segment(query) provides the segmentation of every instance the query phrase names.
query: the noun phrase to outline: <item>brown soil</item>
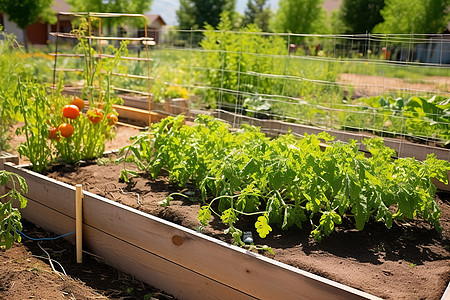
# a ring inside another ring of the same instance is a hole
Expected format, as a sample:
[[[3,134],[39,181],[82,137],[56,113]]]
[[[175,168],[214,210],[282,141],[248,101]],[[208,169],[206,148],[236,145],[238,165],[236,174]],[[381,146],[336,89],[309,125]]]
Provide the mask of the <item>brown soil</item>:
[[[440,93],[447,96],[450,92],[450,77],[430,76],[418,82],[407,79],[396,78],[379,76],[348,73],[343,73],[339,75],[339,83],[350,84],[354,85],[353,96],[356,97],[361,97],[378,96],[390,91],[409,91],[413,94],[417,93],[434,93],[432,94]]]
[[[173,297],[130,276],[104,264],[96,257],[88,254],[84,255],[84,260],[82,264],[77,264],[74,246],[63,239],[40,241],[33,241],[23,237],[22,243],[16,243],[12,248],[5,251],[0,250],[0,299],[118,299],[174,299]],[[113,150],[128,144],[130,136],[138,134],[139,130],[130,127],[118,126],[116,141],[106,143],[106,150]],[[54,237],[54,234],[48,233],[23,219],[23,232],[28,236],[34,238],[45,238]],[[15,150],[24,139],[16,136],[11,140],[12,153],[18,154]],[[46,251],[57,263],[53,262],[55,270],[51,268]],[[26,159],[20,159],[20,163],[27,163]]]
[[[428,225],[418,220],[404,224],[395,224],[389,231],[384,225],[370,222],[362,232],[357,231],[352,221],[347,218],[332,235],[319,244],[308,238],[310,228],[305,227],[303,231],[293,229],[288,231],[274,230],[266,239],[260,239],[254,229],[253,220],[242,221],[237,225],[240,229],[252,232],[256,244],[271,246],[276,255],[265,254],[275,259],[364,291],[379,297],[390,299],[440,299],[450,280],[450,194],[441,192],[437,194],[437,200],[442,210],[441,221],[444,230],[441,236]],[[128,184],[119,182],[120,167],[111,163],[103,166],[92,163],[81,167],[62,166],[52,171],[48,176],[71,184],[82,183],[84,189],[163,218],[191,229],[199,229],[199,223],[196,218],[200,203],[192,203],[176,197],[167,208],[157,204],[171,192],[178,191],[176,186],[170,184],[164,175],[154,180],[144,176],[135,178]],[[3,293],[20,286],[21,294],[20,298],[27,298],[30,292],[36,291],[36,286],[47,286],[45,292],[55,291],[54,296],[39,299],[57,299],[62,297],[62,291],[76,293],[77,289],[63,290],[64,284],[54,272],[42,272],[36,276],[36,271],[31,270],[34,262],[29,263],[27,259],[35,259],[24,255],[35,242],[25,242],[3,253],[0,257],[2,264],[0,280],[0,298],[14,299]],[[201,231],[230,243],[230,237],[223,234],[223,227],[217,219]],[[110,282],[106,289],[99,289],[96,283],[101,275],[86,279],[73,275],[82,280],[86,286],[105,294],[108,288],[117,287],[117,283]],[[68,273],[80,267],[64,262],[63,265]],[[52,245],[47,247],[58,253],[58,249],[71,249],[71,245],[60,248]],[[134,135],[126,129],[117,135]],[[49,274],[54,274],[53,280],[42,280]],[[105,270],[103,274],[118,273]],[[42,264],[46,265],[46,260],[39,260]],[[88,293],[93,291],[89,289],[82,292]],[[194,192],[196,188],[188,187]]]

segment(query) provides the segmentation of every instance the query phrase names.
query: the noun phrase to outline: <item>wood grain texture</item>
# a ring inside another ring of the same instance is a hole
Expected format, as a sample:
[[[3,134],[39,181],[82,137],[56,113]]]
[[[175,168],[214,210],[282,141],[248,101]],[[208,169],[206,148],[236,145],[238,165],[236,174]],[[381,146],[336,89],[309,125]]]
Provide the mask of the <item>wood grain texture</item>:
[[[84,242],[92,252],[107,259],[108,263],[143,280],[178,296],[182,299],[213,299],[213,294],[226,299],[237,299],[243,296],[265,299],[378,299],[370,295],[265,257],[225,243],[169,222],[117,203],[85,191],[83,203],[83,231],[85,235]],[[32,222],[57,233],[62,234],[75,227],[75,192],[74,188],[29,171],[6,165],[4,166],[23,176],[29,184],[30,190],[26,197],[31,197],[30,204],[24,211],[24,216]],[[168,280],[173,282],[173,277],[178,280],[177,290],[168,290],[166,286]],[[146,256],[150,255],[158,258],[158,264]],[[195,281],[190,281],[186,277],[195,274]],[[239,291],[237,295],[230,295],[231,291]],[[113,244],[112,239],[122,241]],[[90,236],[86,232],[95,230]],[[194,293],[192,285],[198,290]],[[177,268],[172,270],[174,264]],[[189,275],[184,271],[189,270]]]

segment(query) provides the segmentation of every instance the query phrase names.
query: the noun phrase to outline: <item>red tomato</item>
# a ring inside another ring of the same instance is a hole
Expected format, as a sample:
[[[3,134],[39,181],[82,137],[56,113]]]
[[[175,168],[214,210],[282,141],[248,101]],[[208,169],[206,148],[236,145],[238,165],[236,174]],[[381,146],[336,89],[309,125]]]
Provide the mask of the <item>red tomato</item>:
[[[69,137],[73,134],[74,130],[73,126],[72,125],[67,123],[60,124],[58,128],[61,134],[61,136],[68,138]]]
[[[80,113],[81,112],[85,105],[84,101],[80,98],[77,97],[71,101],[71,104],[76,105],[79,109]]]
[[[95,124],[99,123],[102,119],[103,118],[103,114],[97,109],[92,109],[94,110],[90,110],[86,113],[90,121]]]
[[[79,108],[75,105],[71,104],[72,105],[65,105],[62,110],[64,117],[72,119],[76,119],[78,116],[80,112]]]
[[[48,138],[52,140],[58,138],[58,135],[57,134],[59,130],[55,127],[51,127],[48,132]]]
[[[116,114],[112,113],[111,113],[107,115],[108,124],[111,126],[115,125],[118,121],[118,118]]]

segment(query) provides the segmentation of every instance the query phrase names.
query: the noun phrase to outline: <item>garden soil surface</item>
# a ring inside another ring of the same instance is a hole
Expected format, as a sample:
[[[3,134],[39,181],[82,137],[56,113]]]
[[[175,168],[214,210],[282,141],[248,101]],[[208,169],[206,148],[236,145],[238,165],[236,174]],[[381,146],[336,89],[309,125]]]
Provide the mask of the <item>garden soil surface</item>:
[[[370,222],[363,231],[358,231],[350,218],[344,218],[343,224],[338,226],[333,234],[323,239],[322,243],[317,243],[309,237],[310,228],[305,224],[304,230],[294,229],[283,231],[276,228],[264,239],[259,238],[254,227],[254,220],[240,220],[237,227],[244,231],[252,231],[255,244],[271,246],[275,254],[262,253],[274,259],[386,299],[440,299],[450,280],[450,193],[437,192],[436,199],[442,211],[441,224],[444,230],[442,236],[427,224],[418,220],[405,223],[395,223],[390,230],[382,224]],[[151,293],[158,299],[171,299],[167,295],[135,280],[131,277],[101,264],[101,273],[95,273],[97,267],[90,267],[95,261],[94,257],[81,265],[74,264],[73,246],[57,241],[45,242],[44,246],[53,258],[59,261],[70,276],[61,278],[48,267],[47,260],[33,257],[32,255],[45,256],[35,242],[28,241],[0,254],[0,299],[23,299],[34,295],[34,299],[49,299],[70,298],[72,293],[76,299],[117,299],[107,293],[130,292],[131,299],[143,299],[143,295]],[[192,185],[183,191],[169,182],[166,173],[154,180],[145,175],[132,179],[129,184],[118,181],[121,167],[105,159],[106,165],[89,162],[76,167],[68,165],[55,167],[47,176],[72,184],[83,184],[83,189],[195,230],[199,229],[197,213],[201,203],[177,197],[166,208],[157,204],[173,192],[184,192],[189,190],[198,196],[198,192]],[[228,242],[232,239],[223,233],[225,227],[215,218],[207,227],[201,228],[201,232]],[[137,134],[130,129],[119,127],[118,139],[127,142],[128,136]],[[26,223],[26,230],[29,235],[37,235],[36,228]],[[107,146],[111,149],[122,147],[118,142]],[[102,278],[111,274],[112,278]],[[68,253],[70,258],[64,258]],[[12,293],[17,288],[17,294]]]

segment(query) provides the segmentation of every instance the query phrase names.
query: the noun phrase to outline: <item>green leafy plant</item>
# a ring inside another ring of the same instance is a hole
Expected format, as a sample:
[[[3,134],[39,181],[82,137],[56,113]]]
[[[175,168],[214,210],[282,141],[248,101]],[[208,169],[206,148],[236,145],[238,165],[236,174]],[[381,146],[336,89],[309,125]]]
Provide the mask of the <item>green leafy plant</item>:
[[[209,116],[199,115],[192,126],[183,125],[183,117],[169,117],[151,126],[150,130],[132,138],[133,143],[121,149],[118,163],[126,161],[135,163],[139,169],[155,177],[164,169],[168,170],[170,180],[183,187],[190,181],[199,188],[203,201],[198,216],[200,223],[205,227],[213,215],[217,215],[228,228],[226,232],[232,235],[235,243],[241,244],[242,231],[234,226],[240,217],[257,217],[254,225],[261,238],[270,233],[272,225],[285,229],[295,226],[301,229],[306,221],[311,225],[311,236],[318,241],[332,233],[345,217],[354,220],[357,229],[361,231],[370,220],[383,222],[389,229],[395,220],[404,221],[416,218],[421,218],[432,224],[436,230],[441,231],[439,220],[440,211],[434,199],[436,189],[430,179],[434,177],[446,183],[450,162],[438,160],[431,154],[423,163],[410,158],[394,159],[395,151],[386,147],[381,139],[376,138],[363,141],[372,155],[369,159],[359,150],[355,140],[347,144],[336,142],[328,134],[306,135],[300,140],[288,133],[271,140],[254,127],[245,125],[238,131],[231,132],[228,125]],[[124,169],[120,178],[126,181],[139,174]],[[320,148],[321,140],[330,144],[323,152]],[[171,196],[163,204],[169,205]]]
[[[23,208],[27,206],[27,200],[21,193],[27,193],[28,188],[24,178],[14,173],[13,173],[2,170],[0,172],[0,186],[6,186],[9,182],[12,188],[5,194],[0,196],[0,219],[0,246],[9,249],[15,241],[21,242],[21,237],[15,229],[22,230],[21,215],[18,209],[13,207],[13,202],[17,200],[20,202],[20,207]]]
[[[178,86],[169,86],[164,93],[165,97],[171,99],[178,98],[182,98],[187,99],[188,97],[188,93],[186,89],[182,87]]]
[[[14,35],[5,33],[0,25],[0,68],[4,74],[4,76],[0,76],[0,151],[4,151],[9,149],[9,136],[11,127],[17,120],[22,120],[15,109],[18,105],[17,98],[13,96],[17,88],[18,77],[27,78],[31,77],[29,70],[24,67],[22,56],[23,54],[22,48],[20,47],[15,39]]]
[[[16,130],[16,134],[20,135],[20,134],[24,133],[26,138],[26,142],[20,144],[17,150],[21,156],[26,156],[31,162],[33,170],[40,172],[46,168],[51,159],[51,149],[47,139],[49,129],[47,124],[48,118],[47,112],[50,110],[50,102],[46,92],[43,86],[39,84],[28,83],[27,85],[19,81],[15,97],[19,100],[20,105],[16,107],[23,117],[24,121],[24,125]]]

